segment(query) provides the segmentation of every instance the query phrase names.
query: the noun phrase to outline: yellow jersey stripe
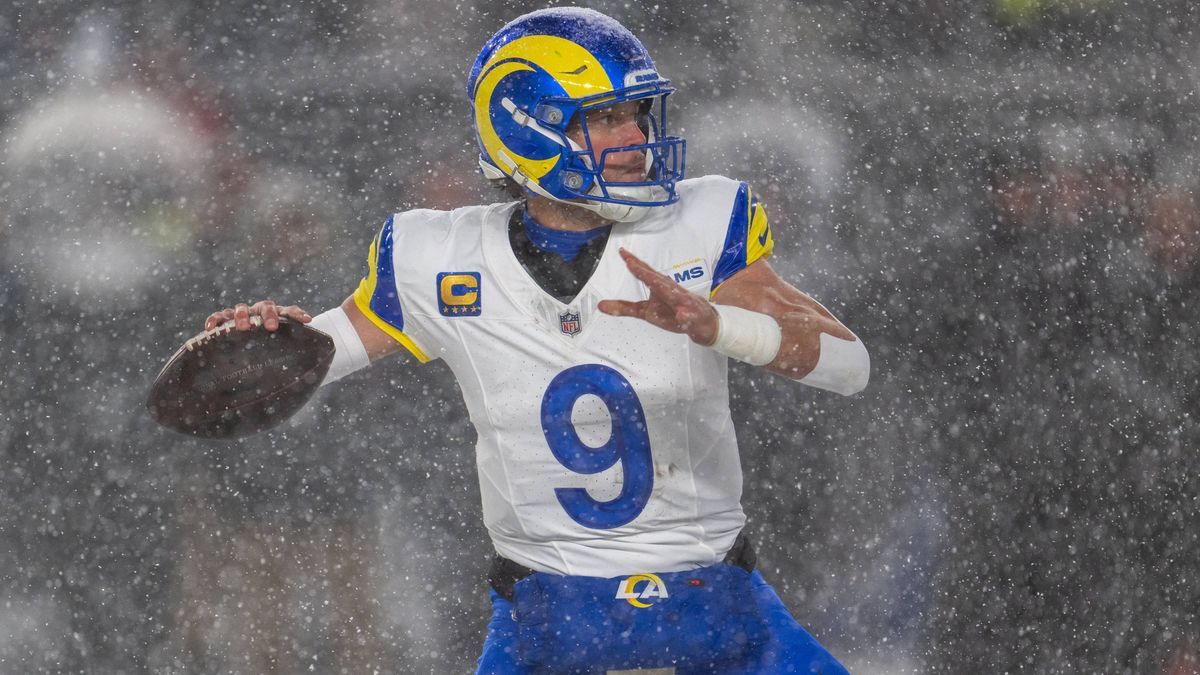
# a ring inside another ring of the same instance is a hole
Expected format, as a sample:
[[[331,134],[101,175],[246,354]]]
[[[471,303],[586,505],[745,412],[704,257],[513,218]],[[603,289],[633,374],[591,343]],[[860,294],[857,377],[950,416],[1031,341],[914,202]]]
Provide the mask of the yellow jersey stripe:
[[[363,279],[353,296],[355,304],[362,313],[378,327],[403,346],[422,363],[428,363],[431,359],[414,343],[411,338],[379,316],[370,307],[370,299],[374,290],[368,283],[368,279]]]

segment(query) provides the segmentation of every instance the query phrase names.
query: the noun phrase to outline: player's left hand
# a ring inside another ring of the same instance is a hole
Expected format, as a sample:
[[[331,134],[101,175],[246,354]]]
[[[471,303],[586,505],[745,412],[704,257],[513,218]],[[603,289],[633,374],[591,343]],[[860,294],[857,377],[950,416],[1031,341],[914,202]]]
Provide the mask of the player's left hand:
[[[705,346],[711,345],[716,339],[719,322],[719,317],[710,302],[687,291],[670,278],[660,273],[622,247],[619,252],[631,273],[649,289],[650,297],[644,301],[604,300],[597,305],[599,310],[609,315],[639,318],[665,330],[688,335],[693,341]]]

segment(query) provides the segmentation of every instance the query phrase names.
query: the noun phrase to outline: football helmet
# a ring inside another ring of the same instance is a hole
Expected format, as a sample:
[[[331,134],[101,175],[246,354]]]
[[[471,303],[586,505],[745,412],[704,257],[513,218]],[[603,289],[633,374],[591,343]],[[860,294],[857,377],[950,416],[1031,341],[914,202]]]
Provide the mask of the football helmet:
[[[473,102],[475,130],[480,150],[479,166],[488,179],[510,178],[528,192],[591,209],[610,221],[633,222],[644,216],[647,208],[674,203],[678,198],[674,185],[684,177],[685,141],[666,134],[666,97],[674,90],[658,73],[648,51],[634,35],[615,20],[594,10],[575,8],[552,8],[525,14],[505,26],[486,43],[472,67],[467,90]],[[647,140],[642,144],[605,149],[598,158],[593,150],[587,127],[587,111],[627,101],[640,101],[638,120]],[[610,155],[632,151],[644,153],[646,168],[643,180],[616,182],[603,179],[605,163]],[[576,143],[566,132],[578,123],[584,143]]]

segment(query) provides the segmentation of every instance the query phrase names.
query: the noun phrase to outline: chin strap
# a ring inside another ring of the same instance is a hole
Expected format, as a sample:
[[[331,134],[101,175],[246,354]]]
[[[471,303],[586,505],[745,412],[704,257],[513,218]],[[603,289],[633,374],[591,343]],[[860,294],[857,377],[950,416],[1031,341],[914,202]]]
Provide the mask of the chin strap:
[[[620,204],[608,202],[588,200],[580,205],[616,222],[629,223],[638,221],[647,215],[652,206]],[[618,187],[608,188],[607,194],[609,196],[642,203],[655,202],[663,203],[666,199],[666,192],[661,187],[649,185],[634,187]],[[600,186],[594,186],[590,192],[599,196]]]
[[[606,203],[584,202],[579,205],[596,213],[605,220],[625,224],[637,222],[645,217],[648,211],[647,207]]]

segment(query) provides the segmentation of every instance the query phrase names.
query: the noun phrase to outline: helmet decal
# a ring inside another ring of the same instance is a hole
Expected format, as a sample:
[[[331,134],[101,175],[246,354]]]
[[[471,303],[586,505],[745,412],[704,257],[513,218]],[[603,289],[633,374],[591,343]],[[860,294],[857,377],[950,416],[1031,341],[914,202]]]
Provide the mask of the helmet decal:
[[[541,72],[542,76],[551,78],[562,90],[563,95],[574,99],[614,90],[612,84],[601,63],[582,46],[561,37],[546,35],[530,35],[515,40],[501,47],[483,67],[474,87],[474,108],[478,134],[489,159],[510,174],[515,169],[514,160],[528,177],[537,180],[547,174],[559,161],[559,155],[544,159],[524,156],[507,146],[496,132],[493,117],[497,111],[505,110],[494,99],[498,87],[505,78],[520,71]]]
[[[547,71],[564,89],[568,96],[579,98],[613,90],[613,85],[603,66],[595,56],[582,46],[565,38],[549,35],[530,35],[512,41],[500,48],[482,68],[484,72],[504,61],[517,60],[536,65]]]

